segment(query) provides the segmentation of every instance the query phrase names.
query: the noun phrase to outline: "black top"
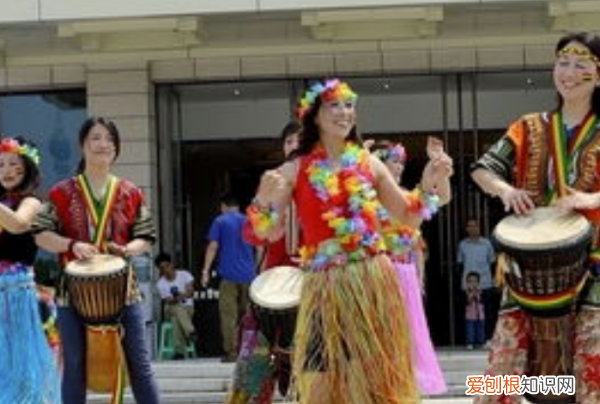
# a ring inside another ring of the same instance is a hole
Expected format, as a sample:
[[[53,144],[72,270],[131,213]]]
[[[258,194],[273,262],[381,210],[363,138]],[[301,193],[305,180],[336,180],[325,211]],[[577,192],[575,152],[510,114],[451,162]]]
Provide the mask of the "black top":
[[[37,250],[33,235],[29,232],[21,234],[12,234],[4,229],[0,231],[0,261],[19,262],[26,265],[33,265],[36,256]],[[13,205],[4,201],[2,201],[7,205]]]

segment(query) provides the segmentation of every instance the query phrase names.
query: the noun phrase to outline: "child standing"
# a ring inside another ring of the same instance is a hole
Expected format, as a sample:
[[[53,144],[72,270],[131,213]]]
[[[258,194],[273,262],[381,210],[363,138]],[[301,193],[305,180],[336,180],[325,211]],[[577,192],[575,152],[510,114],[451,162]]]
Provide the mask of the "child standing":
[[[472,349],[476,346],[483,346],[485,342],[485,324],[484,305],[481,298],[480,275],[475,272],[471,272],[467,275],[466,282],[466,300],[467,302],[465,310],[466,330],[466,337],[467,349]]]

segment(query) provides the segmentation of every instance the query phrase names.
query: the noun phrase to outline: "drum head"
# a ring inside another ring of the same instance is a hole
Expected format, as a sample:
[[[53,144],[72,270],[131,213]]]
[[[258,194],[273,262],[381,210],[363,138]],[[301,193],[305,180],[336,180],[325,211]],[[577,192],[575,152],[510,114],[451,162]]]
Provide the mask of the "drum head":
[[[535,209],[530,215],[512,215],[505,218],[494,229],[494,239],[505,246],[525,250],[538,250],[555,248],[576,242],[589,235],[591,226],[583,216],[574,212],[569,212],[553,207],[541,207]]]
[[[99,254],[85,260],[77,260],[69,262],[65,268],[65,272],[69,275],[76,277],[84,277],[104,276],[119,272],[126,267],[126,263],[123,258],[111,255]]]
[[[298,305],[300,301],[303,277],[303,273],[300,269],[289,266],[279,266],[265,271],[256,278],[250,286],[250,297],[254,303],[262,307],[276,310],[292,308]]]

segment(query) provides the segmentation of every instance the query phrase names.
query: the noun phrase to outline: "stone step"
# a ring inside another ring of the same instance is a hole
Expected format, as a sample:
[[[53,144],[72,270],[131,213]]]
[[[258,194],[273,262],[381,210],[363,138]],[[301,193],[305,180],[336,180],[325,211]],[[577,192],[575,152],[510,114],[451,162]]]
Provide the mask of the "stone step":
[[[163,394],[165,404],[209,404],[223,403],[232,383],[232,377],[234,370],[234,363],[222,363],[216,358],[202,358],[182,361],[158,361],[153,364],[159,386]],[[465,384],[467,375],[482,374],[487,362],[487,351],[439,351],[438,355],[449,389],[443,398],[456,397],[464,397],[466,388]],[[95,404],[109,403],[109,396],[105,394],[90,394],[88,402]],[[134,403],[129,390],[126,390],[125,403]],[[437,398],[432,396],[429,400],[433,403]]]
[[[189,393],[179,393],[175,394],[162,395],[162,404],[223,404],[227,396],[225,393],[205,393],[201,394]],[[424,398],[421,404],[472,404],[472,399],[467,397],[440,397],[436,398]],[[110,397],[106,395],[93,395],[88,397],[87,404],[108,404]],[[136,404],[131,395],[126,394],[124,404]],[[283,401],[275,401],[279,402]]]

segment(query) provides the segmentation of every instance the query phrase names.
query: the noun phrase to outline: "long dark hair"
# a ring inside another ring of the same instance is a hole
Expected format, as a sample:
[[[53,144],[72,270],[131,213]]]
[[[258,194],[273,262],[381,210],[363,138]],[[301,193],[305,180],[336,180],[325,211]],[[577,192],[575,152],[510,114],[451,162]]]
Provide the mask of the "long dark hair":
[[[571,32],[573,33],[568,33],[561,37],[557,43],[555,50],[556,55],[571,42],[576,42],[586,47],[600,61],[600,38],[592,32]],[[597,86],[592,94],[591,105],[592,109],[597,116],[600,116],[600,90]],[[558,104],[556,109],[557,111],[562,108],[564,101],[561,95],[557,92]],[[597,66],[597,69],[600,74],[600,67]]]
[[[104,117],[90,117],[84,121],[79,131],[79,145],[82,150],[85,141],[89,135],[92,128],[96,125],[101,125],[107,129],[110,134],[115,147],[115,161],[120,153],[120,149],[121,141],[119,132],[114,122]],[[77,169],[77,174],[83,173],[85,169],[85,159],[83,154]]]
[[[322,103],[321,97],[317,97],[307,112],[303,116],[301,121],[302,125],[302,129],[299,135],[299,147],[290,155],[293,157],[305,155],[310,153],[318,142],[320,138],[320,132],[315,120]],[[347,137],[348,140],[352,140],[359,144],[362,144],[362,140],[357,130],[356,125],[354,125]],[[323,78],[320,82],[324,85],[327,80]]]
[[[10,191],[6,189],[0,184],[0,198],[5,198],[9,194],[20,200],[28,196],[34,196],[40,184],[41,180],[40,172],[38,166],[28,155],[18,154],[19,158],[24,162],[24,177],[20,184]],[[21,146],[26,145],[32,148],[37,148],[34,143],[19,136],[14,138]]]

